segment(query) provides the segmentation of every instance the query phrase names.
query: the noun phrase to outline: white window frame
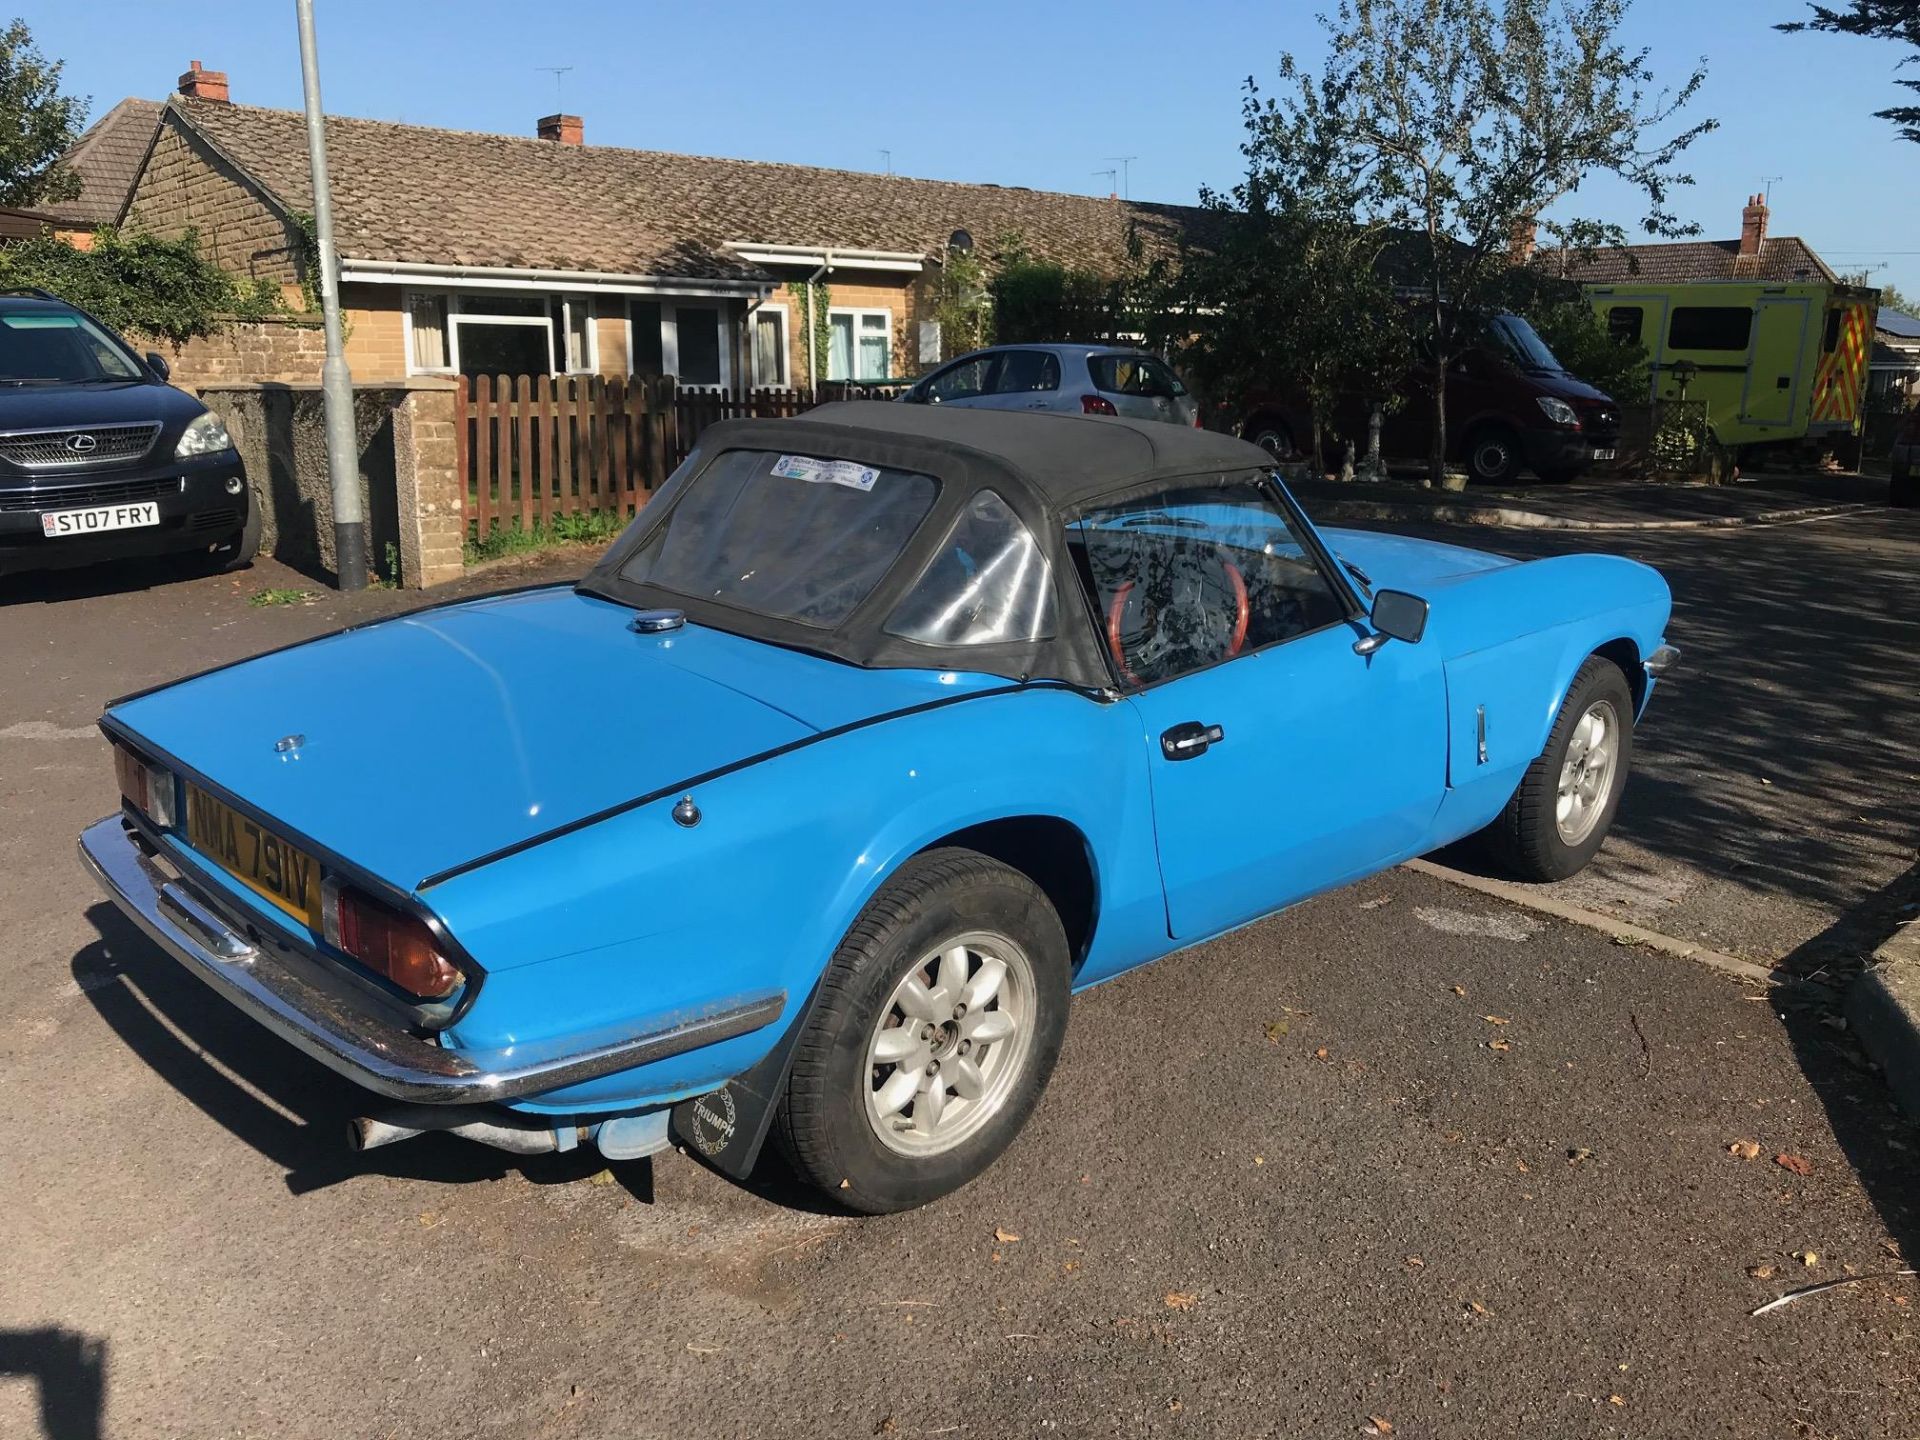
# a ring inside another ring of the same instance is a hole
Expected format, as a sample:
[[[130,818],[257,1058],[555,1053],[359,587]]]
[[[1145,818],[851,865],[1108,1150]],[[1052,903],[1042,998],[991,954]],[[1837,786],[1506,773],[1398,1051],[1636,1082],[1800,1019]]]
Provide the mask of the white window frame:
[[[592,296],[562,293],[553,297],[550,308],[557,310],[563,339],[570,334],[573,309],[577,304],[585,310],[585,353],[580,366],[560,370],[555,373],[578,375],[591,375],[599,373],[598,307]]]
[[[792,387],[791,319],[787,305],[783,303],[764,303],[747,311],[747,348],[750,362],[754,367],[753,385],[759,389],[783,389]],[[779,355],[780,373],[776,379],[767,379],[758,373],[757,347],[754,342],[754,327],[761,316],[778,317],[780,333]]]
[[[887,370],[892,371],[895,348],[893,313],[891,308],[830,306],[828,310],[829,334],[827,365],[829,372],[828,379],[838,383],[862,384],[868,382],[856,376],[831,377],[831,325],[834,318],[842,315],[853,317],[853,342],[851,357],[855,370],[859,369],[859,346],[862,318],[879,316],[884,318],[887,344]],[[876,377],[884,380],[889,376]]]
[[[627,346],[630,371],[636,351],[633,341],[633,309],[635,304],[658,304],[660,312],[660,348],[662,374],[673,377],[681,386],[698,390],[729,389],[733,387],[735,320],[729,309],[729,296],[693,296],[677,297],[663,294],[631,296],[627,308]],[[681,382],[678,371],[678,307],[683,301],[688,309],[714,310],[718,316],[720,377],[717,384]]]
[[[465,294],[455,291],[420,290],[407,292],[401,305],[403,350],[408,374],[460,375],[460,330],[463,322],[540,327],[546,331],[547,369],[549,375],[597,373],[598,351],[596,330],[589,301],[588,347],[592,364],[588,370],[567,372],[557,367],[553,331],[555,301],[568,298],[557,294],[545,294],[543,312],[540,316],[500,314],[486,310],[486,294]],[[448,366],[440,368],[422,367],[415,364],[411,307],[413,297],[439,295],[447,302],[447,336]]]
[[[456,308],[455,297],[445,292],[424,290],[408,290],[403,292],[401,306],[403,352],[407,374],[440,375],[453,375],[458,373],[452,319]],[[421,299],[440,299],[446,306],[445,342],[449,364],[441,367],[422,366],[416,363],[412,312],[415,301]]]

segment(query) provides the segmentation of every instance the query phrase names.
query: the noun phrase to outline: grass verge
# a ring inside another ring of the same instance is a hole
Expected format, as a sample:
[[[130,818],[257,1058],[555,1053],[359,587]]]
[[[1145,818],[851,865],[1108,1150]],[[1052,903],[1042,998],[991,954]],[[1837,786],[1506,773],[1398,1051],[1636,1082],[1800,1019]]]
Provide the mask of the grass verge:
[[[553,517],[523,529],[516,525],[495,529],[478,539],[470,539],[463,545],[463,559],[467,565],[564,544],[595,543],[611,540],[626,526],[627,517],[601,513],[579,513]]]

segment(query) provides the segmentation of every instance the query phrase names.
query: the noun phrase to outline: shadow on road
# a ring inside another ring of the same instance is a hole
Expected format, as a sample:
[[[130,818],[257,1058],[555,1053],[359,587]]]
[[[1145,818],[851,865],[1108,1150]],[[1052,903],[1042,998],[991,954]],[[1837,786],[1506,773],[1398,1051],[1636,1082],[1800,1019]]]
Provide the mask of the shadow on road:
[[[1843,989],[1812,982],[1775,991],[1771,1007],[1785,1029],[1807,1081],[1820,1100],[1832,1130],[1860,1182],[1909,1264],[1920,1255],[1920,1194],[1913,1183],[1920,1163],[1920,1126],[1903,1114],[1845,1026],[1838,1009]],[[1813,973],[1837,947],[1867,956],[1893,934],[1905,904],[1920,894],[1920,864],[1916,864],[1892,885],[1870,897],[1782,962],[1796,973]]]
[[[46,1440],[100,1440],[103,1430],[107,1353],[106,1341],[56,1326],[28,1330],[0,1329],[0,1377],[19,1377],[37,1384],[41,1429]]]
[[[567,1184],[609,1167],[638,1200],[650,1201],[652,1185],[648,1162],[612,1166],[590,1146],[551,1156],[518,1156],[461,1138],[431,1133],[365,1152],[354,1151],[348,1143],[348,1121],[368,1110],[368,1094],[263,1030],[162,954],[109,903],[91,906],[87,916],[102,937],[74,956],[71,972],[98,1013],[141,1059],[199,1109],[286,1171],[287,1187],[297,1195],[370,1174],[456,1184],[493,1181],[515,1171],[535,1184]]]

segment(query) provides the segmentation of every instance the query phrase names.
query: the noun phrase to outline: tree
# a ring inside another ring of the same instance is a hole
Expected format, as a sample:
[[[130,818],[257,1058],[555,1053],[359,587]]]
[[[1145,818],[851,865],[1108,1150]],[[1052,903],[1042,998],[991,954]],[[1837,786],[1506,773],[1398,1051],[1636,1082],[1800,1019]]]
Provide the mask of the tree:
[[[1203,189],[1201,204],[1210,213],[1180,266],[1180,305],[1194,331],[1182,359],[1206,389],[1221,396],[1274,390],[1306,400],[1310,419],[1310,450],[1317,474],[1325,471],[1324,439],[1337,402],[1346,395],[1361,396],[1371,416],[1369,462],[1377,474],[1379,415],[1398,400],[1397,387],[1410,360],[1402,311],[1378,262],[1388,238],[1383,226],[1356,218],[1366,178],[1364,163],[1343,143],[1350,127],[1349,95],[1336,79],[1313,81],[1283,60],[1284,99],[1267,99],[1249,78],[1243,104],[1245,177],[1228,196]]]
[[[1639,228],[1659,237],[1696,233],[1671,213],[1669,192],[1692,179],[1674,169],[1680,154],[1717,123],[1709,119],[1664,135],[1705,80],[1699,67],[1675,90],[1656,90],[1647,50],[1628,51],[1615,38],[1630,0],[1390,0],[1341,0],[1335,15],[1323,19],[1331,41],[1321,89],[1351,97],[1338,113],[1342,143],[1367,179],[1366,203],[1376,217],[1412,233],[1395,258],[1403,290],[1417,300],[1419,338],[1433,367],[1431,475],[1437,484],[1445,465],[1447,369],[1480,332],[1508,285],[1515,236],[1538,224],[1559,243],[1578,251],[1625,244],[1624,227],[1602,220],[1544,218],[1593,174],[1609,173],[1641,192],[1646,206]]]
[[[1855,0],[1840,10],[1823,4],[1809,4],[1814,19],[1779,24],[1774,28],[1787,33],[1816,31],[1890,40],[1904,44],[1916,53],[1903,57],[1895,68],[1902,68],[1920,61],[1920,0]],[[1920,143],[1920,105],[1903,105],[1876,112],[1876,117],[1894,122],[1905,139]],[[1901,79],[1895,82],[1913,91],[1920,91],[1920,79]]]
[[[93,244],[87,251],[45,235],[0,248],[0,289],[42,287],[91,312],[114,329],[162,338],[177,343],[213,332],[226,318],[253,319],[284,313],[277,284],[267,280],[242,281],[200,256],[194,232],[170,240],[104,227],[93,232]]]
[[[64,61],[47,61],[34,46],[28,25],[17,19],[0,32],[0,206],[26,208],[69,200],[80,194],[79,178],[59,164],[60,157],[75,143],[86,116],[87,100],[59,93],[59,83]]]

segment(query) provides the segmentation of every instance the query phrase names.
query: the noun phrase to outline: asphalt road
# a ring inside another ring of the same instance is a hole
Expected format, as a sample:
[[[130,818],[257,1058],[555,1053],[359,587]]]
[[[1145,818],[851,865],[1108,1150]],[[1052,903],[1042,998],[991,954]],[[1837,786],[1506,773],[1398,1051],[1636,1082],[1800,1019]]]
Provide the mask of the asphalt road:
[[[600,1175],[580,1156],[524,1162],[438,1136],[355,1157],[341,1143],[352,1088],[259,1034],[121,924],[77,868],[73,834],[115,803],[105,750],[90,725],[106,697],[193,668],[420,601],[391,593],[256,610],[253,590],[311,583],[265,564],[245,577],[119,588],[71,578],[0,590],[0,1014],[0,1436],[370,1436],[1356,1435],[1516,1435],[1909,1436],[1920,1430],[1920,1286],[1880,1276],[1920,1250],[1920,1141],[1826,1013],[1403,870],[1374,879],[1081,996],[1061,1066],[1035,1122],[999,1166],[959,1197],[912,1215],[858,1221],[819,1213],[775,1176],[741,1189],[674,1155]],[[1667,890],[1623,897],[1753,954],[1844,948],[1913,864],[1912,620],[1916,521],[1873,516],[1842,524],[1612,545],[1663,563],[1679,593],[1688,668],[1655,707],[1609,869]],[[1872,1277],[1757,1318],[1749,1310],[1797,1285],[1854,1274]]]

